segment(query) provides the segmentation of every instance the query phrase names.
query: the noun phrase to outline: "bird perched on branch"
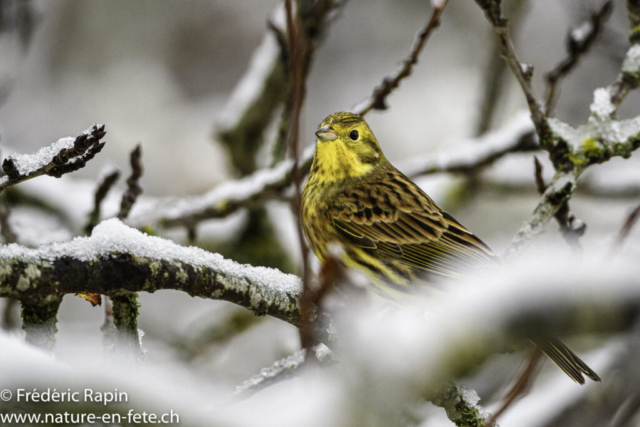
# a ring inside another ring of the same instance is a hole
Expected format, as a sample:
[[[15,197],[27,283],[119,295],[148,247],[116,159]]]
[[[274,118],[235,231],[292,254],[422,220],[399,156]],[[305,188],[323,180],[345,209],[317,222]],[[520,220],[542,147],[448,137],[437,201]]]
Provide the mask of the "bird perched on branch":
[[[488,246],[442,209],[412,181],[393,166],[385,157],[376,138],[362,117],[352,113],[338,112],[327,117],[316,132],[318,139],[310,174],[305,184],[302,199],[302,218],[305,235],[312,249],[322,262],[329,256],[329,246],[339,243],[344,249],[343,262],[349,267],[361,270],[368,274],[380,294],[401,301],[418,282],[436,283],[470,276],[475,270],[498,266],[498,259]],[[582,385],[585,381],[583,375],[600,382],[598,375],[560,341],[553,338],[535,341],[541,350],[571,378]]]

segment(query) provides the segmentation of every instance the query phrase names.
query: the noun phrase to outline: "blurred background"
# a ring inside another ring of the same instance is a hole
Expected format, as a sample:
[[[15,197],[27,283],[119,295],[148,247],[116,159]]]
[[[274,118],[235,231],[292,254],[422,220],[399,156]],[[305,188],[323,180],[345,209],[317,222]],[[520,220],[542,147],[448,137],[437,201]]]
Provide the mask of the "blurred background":
[[[3,158],[10,152],[30,153],[64,136],[75,136],[95,122],[106,124],[108,143],[100,155],[81,170],[60,180],[45,176],[17,188],[11,219],[21,243],[30,246],[77,236],[92,205],[96,181],[109,164],[128,174],[129,152],[141,142],[145,172],[141,182],[146,200],[199,195],[223,183],[276,163],[270,149],[277,137],[278,109],[264,133],[264,145],[238,154],[222,136],[228,127],[232,96],[268,31],[267,20],[277,21],[278,0],[0,0],[0,142]],[[499,81],[501,89],[491,120],[482,117],[486,88],[495,71],[496,41],[492,30],[475,2],[452,0],[413,72],[388,99],[389,109],[366,116],[388,158],[399,165],[417,155],[427,156],[454,150],[458,145],[487,131],[500,129],[526,107],[522,93],[508,70]],[[238,383],[300,347],[297,329],[274,318],[256,318],[230,303],[195,299],[177,291],[142,295],[139,323],[150,364],[178,363],[202,381],[232,390]],[[421,0],[349,0],[321,38],[312,62],[302,114],[301,144],[312,145],[316,126],[331,112],[351,109],[407,56],[416,33],[431,16],[432,2]],[[508,155],[487,170],[471,176],[429,176],[418,181],[431,196],[498,252],[502,251],[523,222],[529,219],[538,199],[534,181],[533,153]],[[181,244],[194,244],[248,264],[273,266],[297,274],[299,259],[293,218],[286,202],[269,202],[268,207],[201,224],[197,239],[189,242],[186,229],[155,230]],[[505,0],[504,9],[513,16],[513,35],[521,61],[535,65],[534,88],[541,98],[545,87],[542,76],[566,56],[565,43],[568,31],[582,22],[603,2],[579,0]],[[570,205],[576,216],[588,225],[583,241],[584,252],[593,254],[608,244],[640,197],[640,163],[637,156],[628,160],[616,159],[587,173]],[[590,52],[562,84],[555,115],[574,127],[587,121],[594,90],[614,82],[627,49],[628,18],[624,0],[616,0],[612,14]],[[78,298],[67,296],[61,306],[56,359],[66,363],[80,363],[102,354],[103,311]],[[539,244],[555,244],[563,254],[570,252],[553,222]],[[639,93],[631,93],[620,112],[621,118],[636,117],[640,102]],[[125,182],[121,178],[117,191],[106,200],[104,218],[115,214]],[[63,211],[65,217],[28,201],[41,199]],[[545,153],[538,153],[548,182],[553,171]],[[500,359],[513,373],[519,365],[518,357]],[[13,334],[20,334],[18,312],[10,313]],[[229,324],[247,331],[239,334],[219,332]],[[233,159],[244,155],[257,160],[248,165]]]

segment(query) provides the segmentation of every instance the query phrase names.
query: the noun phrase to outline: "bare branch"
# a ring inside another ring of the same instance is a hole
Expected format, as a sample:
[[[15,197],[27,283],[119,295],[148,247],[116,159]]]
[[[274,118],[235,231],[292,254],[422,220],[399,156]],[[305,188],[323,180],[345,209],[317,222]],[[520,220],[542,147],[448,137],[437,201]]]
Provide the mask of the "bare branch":
[[[143,168],[141,160],[142,153],[140,144],[139,143],[130,155],[130,161],[132,172],[127,181],[127,191],[123,194],[119,214],[118,212],[118,217],[121,221],[127,218],[132,207],[138,197],[142,192],[142,188],[139,184],[139,181],[143,173]]]
[[[75,138],[63,138],[34,154],[28,155],[10,154],[3,162],[2,167],[7,176],[0,178],[0,192],[11,186],[42,175],[47,175],[58,177],[77,170],[85,166],[87,161],[91,160],[104,146],[105,142],[100,142],[106,133],[103,125],[96,124]]]
[[[494,49],[490,53],[489,61],[484,71],[481,87],[482,93],[479,105],[480,113],[475,128],[475,136],[481,136],[491,128],[496,108],[506,82],[505,76],[506,68],[506,62],[502,58],[498,49]],[[507,6],[511,6],[510,14],[512,23],[518,24],[525,15],[529,0],[517,0],[508,3]]]
[[[384,78],[381,84],[375,88],[371,96],[362,101],[351,109],[357,114],[364,115],[373,109],[380,110],[385,110],[388,108],[386,104],[386,98],[392,91],[398,87],[401,81],[410,75],[413,67],[418,61],[419,55],[431,34],[440,25],[440,18],[449,0],[442,0],[435,4],[431,17],[424,28],[417,33],[412,49],[408,57],[404,59],[398,69]]]
[[[293,159],[292,174],[294,191],[291,206],[294,213],[299,245],[302,259],[303,275],[302,273],[303,293],[302,301],[305,302],[309,299],[304,297],[310,293],[311,272],[308,260],[308,250],[302,228],[302,202],[301,185],[303,176],[299,166],[300,159],[299,150],[299,131],[300,115],[306,92],[305,83],[311,50],[310,44],[301,28],[301,18],[297,7],[294,13],[293,0],[286,0],[285,4],[286,10],[287,32],[291,66],[291,90],[289,103],[290,107],[290,116],[288,120],[289,128],[287,140],[287,146],[290,154]],[[303,306],[300,331],[302,348],[309,348],[313,345],[310,310]]]
[[[631,231],[640,217],[640,205],[638,205],[627,217],[624,223],[617,236],[615,244],[617,247],[621,247],[629,235]]]
[[[570,31],[567,37],[567,50],[568,56],[559,63],[549,72],[545,74],[545,78],[547,86],[545,109],[545,114],[549,117],[555,106],[558,87],[563,78],[567,76],[576,66],[583,55],[587,53],[601,32],[604,24],[610,16],[613,6],[611,0],[606,0],[599,10],[592,12],[589,20],[585,21]]]
[[[5,197],[0,197],[0,234],[2,235],[5,244],[16,243],[17,241],[17,237],[11,227],[9,222],[10,210],[8,203]]]
[[[104,175],[101,180],[96,189],[94,197],[94,207],[92,211],[89,215],[89,219],[85,228],[85,233],[89,236],[95,226],[100,222],[101,214],[101,206],[104,199],[112,187],[117,181],[120,175],[120,171],[118,169],[114,169]]]

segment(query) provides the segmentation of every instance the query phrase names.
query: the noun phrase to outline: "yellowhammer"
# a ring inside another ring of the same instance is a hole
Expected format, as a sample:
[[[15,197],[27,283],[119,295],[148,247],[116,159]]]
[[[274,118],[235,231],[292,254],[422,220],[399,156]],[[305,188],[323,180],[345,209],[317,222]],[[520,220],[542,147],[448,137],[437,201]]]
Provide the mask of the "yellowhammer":
[[[318,138],[311,171],[304,188],[302,199],[302,216],[304,232],[311,247],[321,261],[326,259],[330,244],[340,244],[344,249],[343,261],[347,266],[365,271],[382,294],[392,298],[406,294],[412,284],[418,282],[435,282],[467,277],[476,269],[497,266],[498,259],[488,246],[443,210],[413,182],[393,166],[385,157],[374,135],[362,117],[358,114],[339,112],[328,116],[321,124],[316,134]],[[557,339],[535,340],[542,351],[576,382],[584,384],[583,374],[596,381],[601,379],[582,360]]]

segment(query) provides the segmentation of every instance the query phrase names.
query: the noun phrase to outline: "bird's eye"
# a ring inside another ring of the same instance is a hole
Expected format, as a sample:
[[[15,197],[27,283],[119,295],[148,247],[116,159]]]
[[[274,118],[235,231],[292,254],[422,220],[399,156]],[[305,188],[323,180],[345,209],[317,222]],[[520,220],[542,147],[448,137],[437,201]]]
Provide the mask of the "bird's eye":
[[[349,135],[350,139],[354,141],[355,141],[359,138],[359,134],[357,130],[352,130]]]

